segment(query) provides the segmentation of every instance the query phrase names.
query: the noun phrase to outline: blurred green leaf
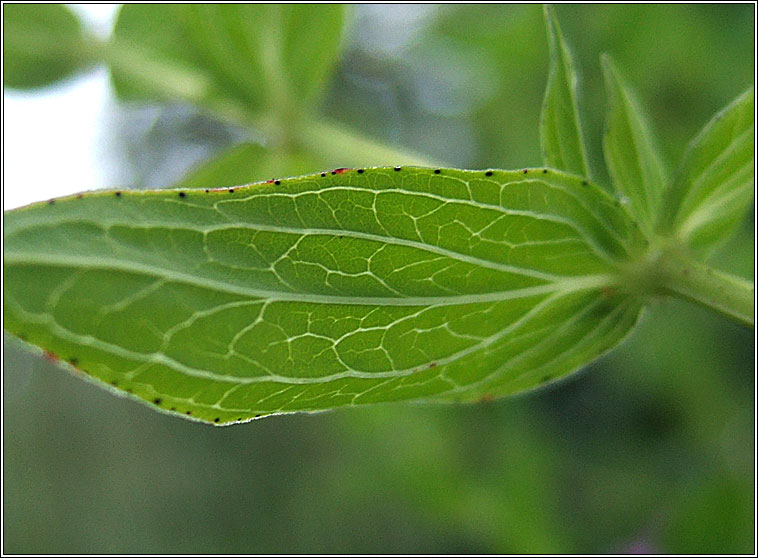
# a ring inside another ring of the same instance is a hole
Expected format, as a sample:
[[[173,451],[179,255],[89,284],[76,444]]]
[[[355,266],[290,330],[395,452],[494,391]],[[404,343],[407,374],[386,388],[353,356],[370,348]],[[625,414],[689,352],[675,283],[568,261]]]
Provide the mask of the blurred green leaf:
[[[524,391],[568,374],[620,343],[637,321],[640,301],[615,289],[617,265],[639,250],[641,239],[633,224],[603,191],[574,176],[555,171],[467,171],[396,168],[336,171],[231,189],[104,192],[76,196],[8,212],[5,217],[5,328],[105,383],[155,404],[158,408],[210,422],[228,423],[274,413],[322,410],[346,405],[405,400],[475,400]]]
[[[640,107],[608,56],[603,55],[602,63],[609,103],[603,147],[607,167],[617,192],[627,198],[632,213],[646,232],[650,233],[656,215],[662,191],[665,185],[665,173],[653,140],[652,133]]]
[[[544,39],[544,20],[538,5],[444,4],[437,8],[435,18],[416,43],[410,47],[413,51],[424,50],[424,45],[430,42],[444,44],[466,57],[459,64],[476,69],[476,76],[466,78],[471,88],[477,91],[475,104],[471,107],[474,111],[466,121],[454,121],[454,130],[466,129],[470,126],[476,148],[471,155],[458,163],[471,168],[537,166],[540,162],[538,114],[545,87],[544,75],[534,69],[547,66],[547,49]],[[418,120],[416,136],[423,139],[427,145],[425,152],[438,153],[440,143],[445,144],[449,132],[439,131],[441,116],[435,115],[433,119]],[[449,72],[449,68],[434,65],[426,71]],[[418,110],[405,117],[411,125],[418,116]],[[431,95],[432,91],[418,91],[418,95]]]
[[[174,186],[178,188],[211,188],[244,184],[289,176],[301,175],[314,172],[320,168],[315,157],[303,153],[282,150],[272,153],[259,144],[244,143],[234,147],[194,168]]]
[[[175,96],[223,110],[230,107],[250,113],[273,111],[281,117],[292,111],[303,111],[318,99],[338,57],[346,9],[340,5],[278,5],[182,4],[160,5],[128,4],[121,9],[114,29],[112,75],[117,94],[124,99],[149,99]],[[177,75],[192,75],[201,85],[185,91],[171,83],[172,75],[162,76],[160,68],[174,68]],[[147,75],[141,80],[134,79],[140,72]]]
[[[699,251],[707,251],[726,238],[743,219],[754,197],[754,152],[755,148],[754,117],[754,88],[751,87],[716,115],[695,138],[686,152],[672,185],[667,192],[661,216],[661,227],[665,233],[672,233]]]
[[[584,144],[584,139],[580,123],[577,99],[577,78],[571,53],[566,45],[553,9],[545,5],[544,14],[550,48],[550,71],[540,119],[540,137],[544,164],[584,176],[589,176]]]
[[[25,89],[45,86],[64,78],[82,69],[93,61],[93,46],[83,32],[81,24],[76,15],[63,5],[57,4],[34,4],[11,3],[3,5],[3,61],[4,85],[13,88]]]

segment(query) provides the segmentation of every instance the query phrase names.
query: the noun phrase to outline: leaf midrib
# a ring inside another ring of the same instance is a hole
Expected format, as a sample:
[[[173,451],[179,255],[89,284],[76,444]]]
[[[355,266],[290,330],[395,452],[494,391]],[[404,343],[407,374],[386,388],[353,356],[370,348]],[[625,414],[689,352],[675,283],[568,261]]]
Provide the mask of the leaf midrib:
[[[50,327],[59,336],[73,343],[91,347],[131,360],[137,360],[147,364],[161,364],[181,374],[193,377],[239,385],[268,382],[297,385],[308,384],[322,384],[341,379],[392,379],[412,375],[424,367],[424,363],[405,369],[377,371],[360,371],[345,365],[346,370],[325,376],[307,377],[285,376],[273,373],[257,376],[239,376],[219,374],[210,371],[192,367],[169,356],[165,351],[169,347],[163,346],[158,350],[151,353],[142,353],[98,338],[91,334],[83,335],[62,326],[51,312],[33,313],[21,308],[17,303],[12,303],[18,312],[26,321],[40,323]],[[476,352],[486,349],[520,328],[534,316],[538,314],[546,307],[574,291],[566,291],[553,293],[538,303],[526,313],[502,329],[470,346],[434,361],[440,368]],[[342,339],[329,339],[335,347]],[[589,308],[584,308],[579,314],[586,312]],[[591,307],[600,303],[596,301]]]
[[[370,297],[301,293],[250,288],[216,279],[208,278],[150,265],[98,257],[76,256],[77,257],[46,254],[42,259],[7,251],[4,257],[5,265],[45,265],[57,267],[116,270],[141,275],[146,275],[170,281],[228,293],[268,300],[343,305],[397,306],[451,305],[484,302],[493,302],[561,291],[567,292],[611,286],[615,281],[615,277],[609,274],[568,277],[538,286],[492,292],[439,297]]]

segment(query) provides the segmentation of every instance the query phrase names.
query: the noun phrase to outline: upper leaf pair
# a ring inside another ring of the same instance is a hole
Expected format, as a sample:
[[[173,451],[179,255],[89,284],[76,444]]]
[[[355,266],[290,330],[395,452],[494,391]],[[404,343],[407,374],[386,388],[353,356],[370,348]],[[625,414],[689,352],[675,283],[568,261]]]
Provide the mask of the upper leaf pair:
[[[672,181],[668,178],[649,124],[635,98],[608,56],[602,56],[602,62],[609,102],[603,148],[606,164],[615,189],[649,239],[671,237],[700,252],[706,252],[725,239],[744,215],[752,199],[754,177],[753,164],[754,140],[754,91],[752,87],[717,115],[691,143]],[[587,177],[589,172],[577,101],[577,79],[573,61],[551,8],[545,7],[545,13],[551,56],[551,66],[541,119],[541,137],[544,163]]]
[[[235,110],[253,114],[301,111],[314,103],[322,92],[338,55],[346,9],[339,5],[180,5],[135,5],[125,5],[121,10],[114,30],[112,72],[118,95],[125,99],[147,99],[171,97],[177,93],[166,88],[160,74],[152,76],[133,61],[119,58],[133,56],[145,61],[158,60],[182,70],[194,72],[203,84],[203,89],[188,94],[185,99],[206,104],[216,110]],[[144,79],[134,81],[135,73]]]
[[[117,93],[123,100],[184,100],[200,104],[219,112],[252,117],[268,112],[287,113],[305,112],[318,100],[337,60],[345,18],[345,7],[340,5],[190,5],[172,4],[154,5],[128,4],[120,9],[112,38],[106,44],[86,35],[76,15],[63,5],[11,4],[4,7],[4,84],[11,87],[28,88],[50,84],[98,61],[106,61],[110,67]]]

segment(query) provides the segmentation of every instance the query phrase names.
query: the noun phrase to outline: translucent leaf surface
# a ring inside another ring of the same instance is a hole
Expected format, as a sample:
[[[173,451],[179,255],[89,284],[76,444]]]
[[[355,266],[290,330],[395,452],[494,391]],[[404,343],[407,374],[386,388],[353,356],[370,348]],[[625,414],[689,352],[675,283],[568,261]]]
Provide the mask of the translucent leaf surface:
[[[552,8],[545,6],[544,11],[550,49],[550,71],[541,116],[540,133],[543,161],[546,165],[575,173],[581,176],[589,176],[586,159],[586,152],[578,113],[577,92],[577,79],[572,56],[564,40]]]
[[[234,188],[90,193],[19,209],[5,214],[5,325],[13,333],[101,382],[127,392],[169,412],[222,424],[274,413],[320,410],[349,405],[406,400],[474,400],[525,391],[570,373],[616,345],[637,321],[641,303],[624,293],[616,274],[618,265],[637,255],[644,242],[622,208],[596,186],[555,170],[465,171],[450,169],[376,168],[346,169]]]
[[[669,192],[661,216],[663,231],[675,234],[697,250],[707,250],[726,238],[744,217],[754,197],[754,161],[755,143],[754,120],[754,88],[751,87],[715,116],[693,141],[685,154]]]
[[[345,9],[339,5],[320,5],[182,4],[160,5],[128,4],[121,9],[114,31],[114,59],[112,75],[119,96],[126,99],[151,99],[161,95],[182,96],[188,100],[212,105],[216,109],[230,104],[250,111],[295,109],[312,102],[320,94],[338,55]],[[174,68],[172,72],[162,77],[165,68]],[[159,74],[138,76],[139,72]],[[182,75],[190,76],[184,85]]]
[[[32,88],[47,85],[70,75],[90,62],[89,51],[83,35],[81,25],[75,14],[63,5],[55,4],[20,4],[8,4],[3,6],[3,77],[5,86],[15,88]]]
[[[617,192],[628,199],[630,210],[647,232],[651,232],[663,189],[666,182],[664,169],[655,146],[650,128],[638,104],[608,56],[602,56],[602,63],[609,103],[603,146],[606,163]]]

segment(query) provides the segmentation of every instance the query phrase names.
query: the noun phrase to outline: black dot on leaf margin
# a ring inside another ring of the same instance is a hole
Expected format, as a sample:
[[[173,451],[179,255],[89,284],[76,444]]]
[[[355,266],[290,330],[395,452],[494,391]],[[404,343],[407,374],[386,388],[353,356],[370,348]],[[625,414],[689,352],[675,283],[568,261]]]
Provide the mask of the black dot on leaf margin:
[[[153,400],[154,404],[159,405],[162,403],[162,399],[160,398],[156,398]]]
[[[179,192],[179,194],[178,194],[180,198],[182,198],[186,197],[186,193],[184,192]]]
[[[218,423],[220,420],[219,416],[218,418],[217,416],[214,420],[215,423]]]
[[[364,169],[358,169],[357,172],[358,174],[362,174],[364,173]]]
[[[281,181],[279,180],[275,180],[274,183],[276,185],[280,185],[281,183]]]
[[[493,175],[493,172],[491,171],[487,171],[486,173],[485,171],[485,176],[489,176],[488,177]]]
[[[440,174],[441,172],[441,170],[439,169],[435,169],[434,172],[434,174]]]
[[[326,177],[326,173],[321,173],[320,176],[322,177]]]
[[[229,188],[231,189],[228,189],[229,194],[230,193],[234,193],[234,189],[233,188]]]
[[[394,166],[394,171],[398,172],[401,171],[401,167],[400,166],[396,166],[395,168]]]

